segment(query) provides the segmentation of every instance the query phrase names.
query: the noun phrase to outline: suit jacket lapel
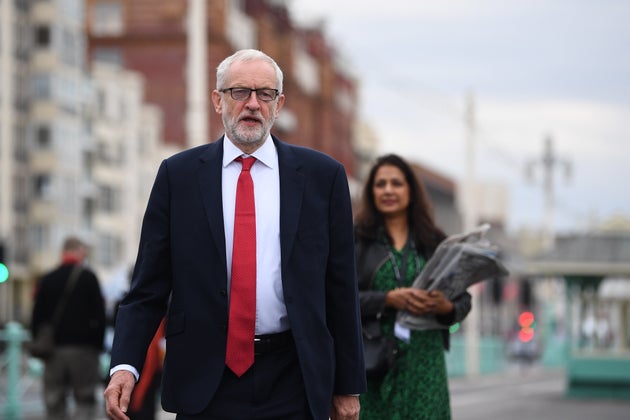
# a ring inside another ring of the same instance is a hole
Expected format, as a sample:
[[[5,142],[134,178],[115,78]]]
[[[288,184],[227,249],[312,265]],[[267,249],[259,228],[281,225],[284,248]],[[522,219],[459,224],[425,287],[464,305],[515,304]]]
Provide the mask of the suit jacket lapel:
[[[282,268],[285,269],[294,244],[300,212],[304,187],[304,177],[299,171],[300,166],[297,162],[289,146],[272,137],[277,149],[278,155],[280,186],[280,231]],[[223,149],[223,137],[220,140],[210,144],[208,148],[200,157],[200,166],[197,174],[200,192],[211,232],[218,251],[225,267],[228,267],[225,258],[226,252],[223,214],[222,209],[222,186],[221,181]]]
[[[210,229],[220,257],[225,267],[227,266],[226,259],[226,252],[224,228],[222,197],[222,167],[223,145],[223,137],[219,140],[209,144],[208,149],[200,157],[200,166],[197,174],[201,195]]]
[[[296,235],[301,206],[304,187],[304,180],[303,176],[299,171],[300,165],[296,160],[290,147],[273,137],[278,153],[280,188],[280,231],[281,253],[282,269],[284,270],[289,259]]]

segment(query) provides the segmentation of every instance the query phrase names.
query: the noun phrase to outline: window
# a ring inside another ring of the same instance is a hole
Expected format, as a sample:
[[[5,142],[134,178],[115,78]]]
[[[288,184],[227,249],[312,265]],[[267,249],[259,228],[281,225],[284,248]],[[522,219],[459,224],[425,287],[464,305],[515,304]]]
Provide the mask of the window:
[[[18,175],[14,179],[14,190],[13,192],[14,196],[13,207],[15,211],[24,214],[28,209],[29,196],[28,187],[28,176]]]
[[[27,12],[29,8],[29,1],[27,0],[15,0],[14,3],[16,10],[20,11],[21,12]]]
[[[99,186],[99,210],[109,213],[112,213],[116,211],[120,208],[119,203],[119,194],[117,190],[112,187],[108,186]]]
[[[28,104],[29,96],[28,83],[29,81],[28,76],[21,66],[17,66],[14,70],[13,78],[14,88],[14,104],[15,108],[21,111],[26,111]]]
[[[83,162],[83,173],[85,178],[89,180],[93,180],[94,165],[95,157],[95,153],[92,151],[85,151],[83,154],[82,164]]]
[[[33,192],[34,196],[38,199],[45,199],[50,197],[51,193],[51,180],[49,174],[38,174],[33,177]]]
[[[14,23],[14,34],[15,34],[13,50],[14,56],[19,60],[26,60],[28,56],[29,49],[31,48],[31,42],[30,31],[33,29],[21,20],[17,20]]]
[[[122,67],[123,61],[121,51],[117,48],[96,47],[94,51],[94,61],[110,64],[118,67]]]
[[[27,135],[27,131],[24,124],[18,123],[13,126],[13,135],[15,140],[13,154],[15,161],[21,164],[27,164],[29,149],[28,139]]]
[[[81,45],[79,35],[67,29],[64,29],[61,34],[61,39],[62,43],[61,48],[61,57],[63,62],[68,65],[78,67],[80,64],[80,58]]]
[[[105,116],[106,109],[107,99],[106,93],[103,88],[98,88],[96,94],[96,101],[97,111],[98,115],[102,117]]]
[[[55,98],[60,107],[71,114],[77,114],[80,110],[80,104],[82,91],[81,90],[81,80],[67,74],[59,74],[55,79],[57,89],[55,89]]]
[[[51,40],[51,32],[49,26],[38,25],[35,28],[34,40],[37,47],[46,48],[50,46]]]
[[[122,251],[122,242],[120,238],[106,234],[102,234],[99,239],[99,262],[104,265],[115,265],[121,259]]]
[[[15,263],[26,264],[28,260],[28,245],[27,241],[28,235],[28,231],[26,227],[22,226],[18,226],[14,229],[16,233],[14,238],[13,245],[14,253],[13,255]]]
[[[70,0],[55,0],[54,2],[58,8],[58,12],[60,16],[64,16],[66,20],[78,23],[83,21],[85,13],[84,12],[84,3],[86,3],[82,1]]]
[[[50,230],[48,226],[42,225],[34,225],[31,229],[31,237],[33,244],[33,249],[36,251],[41,251],[45,250],[49,248],[50,238]]]
[[[112,148],[108,142],[99,138],[96,143],[96,159],[99,163],[103,163],[110,164],[115,162],[114,152]]]
[[[35,140],[37,149],[49,149],[51,145],[51,131],[49,126],[39,126],[36,130]]]
[[[85,197],[82,202],[82,213],[83,227],[86,229],[93,229],[93,221],[94,215],[96,211],[96,200],[90,197]]]
[[[122,5],[117,1],[113,1],[98,1],[93,4],[91,16],[91,30],[93,35],[100,36],[106,36],[119,35],[123,33],[123,26]]]
[[[33,94],[35,98],[42,99],[47,99],[51,97],[51,76],[46,74],[41,74],[33,76],[32,83]]]

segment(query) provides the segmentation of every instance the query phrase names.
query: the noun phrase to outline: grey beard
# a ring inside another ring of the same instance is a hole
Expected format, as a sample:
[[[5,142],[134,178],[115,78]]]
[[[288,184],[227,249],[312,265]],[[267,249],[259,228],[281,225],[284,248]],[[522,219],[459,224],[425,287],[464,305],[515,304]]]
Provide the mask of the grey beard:
[[[224,125],[228,134],[229,138],[237,144],[251,146],[260,146],[269,135],[270,129],[275,121],[273,117],[269,123],[261,127],[263,131],[259,137],[259,130],[239,130],[238,125],[232,125],[227,121],[224,120]]]

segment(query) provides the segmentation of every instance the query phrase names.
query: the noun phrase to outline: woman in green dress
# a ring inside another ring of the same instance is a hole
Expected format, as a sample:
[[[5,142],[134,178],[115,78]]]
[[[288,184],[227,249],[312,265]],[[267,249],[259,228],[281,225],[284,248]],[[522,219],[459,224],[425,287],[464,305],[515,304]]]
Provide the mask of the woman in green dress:
[[[361,419],[389,420],[398,419],[447,420],[451,417],[444,350],[449,348],[449,326],[464,319],[471,308],[471,295],[465,293],[450,301],[439,290],[430,292],[410,287],[445,235],[434,223],[431,204],[424,188],[409,165],[397,155],[387,155],[378,159],[372,168],[364,188],[361,208],[356,218],[356,252],[362,320],[379,318],[383,334],[397,338],[398,350],[393,368],[383,375],[368,377],[368,392],[361,396]],[[396,322],[397,311],[406,311],[413,314],[434,316],[444,328],[419,331],[412,331]]]

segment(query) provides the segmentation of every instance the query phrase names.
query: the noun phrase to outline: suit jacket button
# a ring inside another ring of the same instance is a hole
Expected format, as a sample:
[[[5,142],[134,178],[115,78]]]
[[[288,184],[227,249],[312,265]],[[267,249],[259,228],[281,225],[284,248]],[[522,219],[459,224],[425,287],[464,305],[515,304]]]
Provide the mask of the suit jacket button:
[[[223,296],[227,296],[227,290],[225,289],[221,289],[220,292],[221,295]]]

